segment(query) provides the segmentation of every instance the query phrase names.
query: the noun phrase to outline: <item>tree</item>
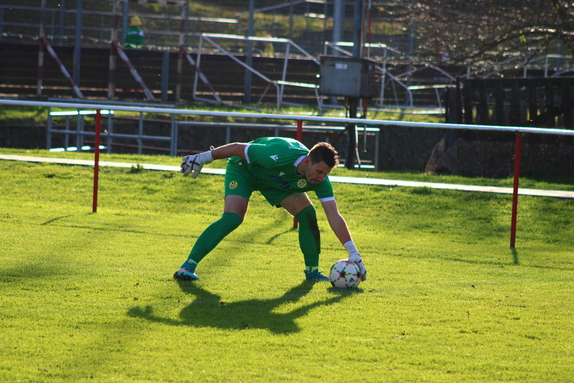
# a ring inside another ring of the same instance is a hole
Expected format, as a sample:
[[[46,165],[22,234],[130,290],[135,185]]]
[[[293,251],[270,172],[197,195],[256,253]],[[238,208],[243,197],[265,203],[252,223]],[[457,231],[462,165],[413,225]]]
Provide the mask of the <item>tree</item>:
[[[527,63],[541,55],[570,52],[574,51],[574,5],[568,0],[421,0],[413,2],[405,0],[385,4],[388,14],[403,22],[404,28],[413,22],[417,44],[414,54],[423,60],[431,56],[438,57],[441,53],[449,52],[448,61],[452,63],[466,64],[470,63],[485,69],[498,66],[513,66]]]

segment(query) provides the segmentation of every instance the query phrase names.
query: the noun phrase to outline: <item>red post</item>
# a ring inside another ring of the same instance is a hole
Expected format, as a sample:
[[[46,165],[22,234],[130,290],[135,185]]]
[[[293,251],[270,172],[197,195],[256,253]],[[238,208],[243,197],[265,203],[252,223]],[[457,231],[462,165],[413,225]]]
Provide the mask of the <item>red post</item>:
[[[510,247],[515,249],[516,234],[517,218],[518,196],[519,182],[520,174],[521,152],[521,133],[517,131],[516,136],[515,154],[514,163],[514,177],[513,196],[512,209],[511,228]]]
[[[297,120],[297,129],[296,138],[300,143],[302,140],[302,120]],[[294,218],[293,221],[293,229],[297,229],[298,225],[296,218]]]
[[[93,195],[93,201],[92,212],[95,213],[97,212],[98,195],[99,171],[99,156],[100,152],[101,120],[101,111],[98,109],[96,112],[95,142],[94,167]]]

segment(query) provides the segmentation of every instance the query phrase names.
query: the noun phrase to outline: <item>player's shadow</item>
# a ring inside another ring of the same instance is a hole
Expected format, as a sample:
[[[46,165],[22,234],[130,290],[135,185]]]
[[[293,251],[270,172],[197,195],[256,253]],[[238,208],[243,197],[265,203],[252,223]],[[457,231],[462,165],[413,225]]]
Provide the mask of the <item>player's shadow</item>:
[[[220,297],[198,286],[194,283],[178,281],[181,289],[186,293],[193,295],[195,299],[179,313],[179,318],[165,317],[155,314],[153,306],[135,307],[129,310],[127,315],[152,321],[177,326],[210,327],[225,329],[265,329],[277,334],[297,332],[301,330],[296,320],[308,314],[310,310],[320,306],[333,304],[350,295],[350,293],[344,293],[338,289],[331,289],[327,290],[334,296],[295,308],[288,311],[279,307],[283,305],[293,305],[308,293],[314,287],[312,283],[306,282],[294,287],[278,298],[270,299],[252,299],[234,302],[223,302]]]

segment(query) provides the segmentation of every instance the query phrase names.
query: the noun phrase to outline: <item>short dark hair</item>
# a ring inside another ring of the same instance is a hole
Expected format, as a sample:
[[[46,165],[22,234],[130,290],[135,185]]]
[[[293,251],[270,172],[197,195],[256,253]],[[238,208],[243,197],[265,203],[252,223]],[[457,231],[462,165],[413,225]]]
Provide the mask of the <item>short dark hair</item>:
[[[311,159],[313,164],[318,163],[322,161],[326,163],[331,169],[337,166],[339,162],[338,153],[334,147],[330,144],[326,142],[320,142],[313,146],[308,154]]]

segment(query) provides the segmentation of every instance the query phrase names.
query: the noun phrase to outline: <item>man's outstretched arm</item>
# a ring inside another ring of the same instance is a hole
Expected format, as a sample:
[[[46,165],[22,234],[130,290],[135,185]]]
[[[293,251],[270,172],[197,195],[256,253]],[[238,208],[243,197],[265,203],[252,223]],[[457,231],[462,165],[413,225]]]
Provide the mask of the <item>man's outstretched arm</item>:
[[[239,156],[245,159],[245,155],[244,151],[248,144],[244,143],[231,143],[213,149],[210,151],[213,159],[221,159],[228,158],[234,156]]]
[[[228,158],[234,156],[239,156],[245,159],[245,149],[248,144],[242,143],[231,143],[212,149],[209,151],[193,155],[189,155],[182,158],[181,171],[185,176],[191,173],[193,178],[197,178],[203,166],[214,161],[212,160]]]
[[[326,214],[329,223],[331,228],[341,243],[341,245],[353,240],[352,238],[346,222],[338,210],[337,204],[335,200],[328,201],[322,202],[322,205]]]

